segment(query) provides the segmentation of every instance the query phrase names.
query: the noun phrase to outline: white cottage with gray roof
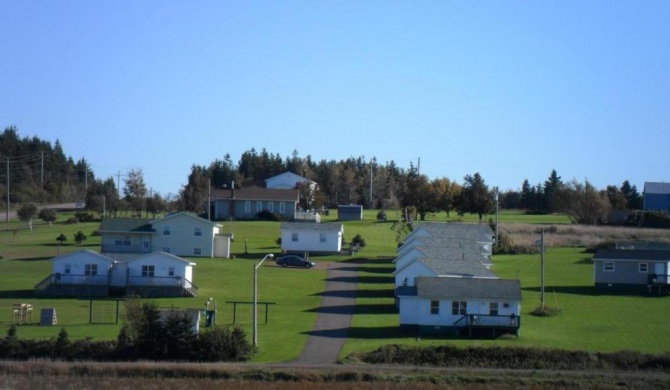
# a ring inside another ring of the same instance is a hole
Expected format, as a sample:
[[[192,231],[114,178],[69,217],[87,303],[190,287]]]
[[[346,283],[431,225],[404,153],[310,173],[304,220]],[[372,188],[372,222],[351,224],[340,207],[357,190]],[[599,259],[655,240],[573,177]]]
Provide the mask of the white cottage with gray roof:
[[[415,286],[405,287],[398,290],[400,328],[420,333],[445,333],[474,335],[483,333],[494,336],[505,333],[518,334],[520,326],[521,288],[518,280],[506,279],[480,279],[418,277]]]

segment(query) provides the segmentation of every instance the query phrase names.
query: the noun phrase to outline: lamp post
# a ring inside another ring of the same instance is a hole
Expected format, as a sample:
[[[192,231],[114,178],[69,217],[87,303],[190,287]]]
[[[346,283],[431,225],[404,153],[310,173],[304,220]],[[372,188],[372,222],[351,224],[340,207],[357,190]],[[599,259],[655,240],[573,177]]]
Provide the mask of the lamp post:
[[[275,256],[272,254],[268,254],[256,265],[254,265],[253,282],[253,295],[252,330],[252,334],[253,346],[256,347],[257,345],[257,279],[258,269],[267,258],[272,258]]]

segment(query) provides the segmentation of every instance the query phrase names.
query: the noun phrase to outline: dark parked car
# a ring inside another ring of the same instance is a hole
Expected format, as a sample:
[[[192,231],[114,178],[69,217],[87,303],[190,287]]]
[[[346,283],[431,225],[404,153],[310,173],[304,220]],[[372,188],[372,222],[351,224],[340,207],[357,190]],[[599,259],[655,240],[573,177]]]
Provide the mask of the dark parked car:
[[[300,256],[294,255],[287,255],[276,258],[276,264],[283,267],[292,266],[298,267],[309,268],[313,267],[316,263],[306,260]]]

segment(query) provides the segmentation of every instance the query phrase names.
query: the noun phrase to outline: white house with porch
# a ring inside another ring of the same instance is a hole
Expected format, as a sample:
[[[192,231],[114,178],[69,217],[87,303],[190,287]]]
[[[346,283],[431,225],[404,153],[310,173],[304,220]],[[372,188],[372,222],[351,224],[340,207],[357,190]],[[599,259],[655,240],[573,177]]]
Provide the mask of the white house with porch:
[[[401,329],[420,333],[443,333],[462,334],[466,331],[469,336],[482,332],[494,335],[504,333],[518,334],[520,326],[521,292],[519,280],[503,279],[468,278],[430,277],[418,277],[414,286],[404,287],[398,290],[399,310],[399,320]]]

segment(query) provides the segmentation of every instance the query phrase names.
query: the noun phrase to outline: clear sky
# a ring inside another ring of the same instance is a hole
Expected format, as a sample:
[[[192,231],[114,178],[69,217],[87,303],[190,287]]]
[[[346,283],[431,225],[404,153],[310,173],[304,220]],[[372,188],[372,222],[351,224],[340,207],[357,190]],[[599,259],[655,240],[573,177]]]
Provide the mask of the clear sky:
[[[99,179],[142,167],[148,187],[164,195],[179,192],[193,164],[206,165],[229,152],[236,163],[244,151],[264,148],[285,158],[295,151],[316,161],[363,156],[409,168],[411,162],[430,178],[447,177],[462,183],[464,175],[479,172],[488,185],[517,190],[525,178],[533,184],[544,181],[555,168],[564,181],[587,179],[599,188],[628,179],[641,190],[645,181],[670,181],[670,1],[446,1],[247,1],[44,1],[0,0],[0,130],[14,124],[20,135],[61,142],[66,153],[75,159],[86,158]]]

